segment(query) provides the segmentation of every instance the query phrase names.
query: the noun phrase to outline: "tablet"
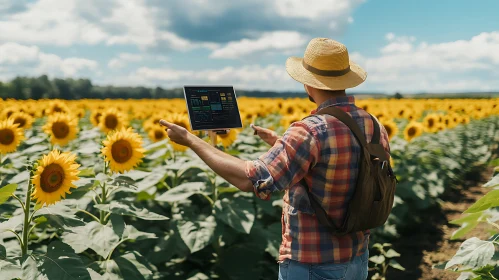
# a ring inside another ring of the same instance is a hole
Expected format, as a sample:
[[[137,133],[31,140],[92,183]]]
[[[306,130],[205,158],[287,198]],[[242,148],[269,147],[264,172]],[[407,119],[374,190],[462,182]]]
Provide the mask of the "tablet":
[[[188,110],[188,113],[192,130],[225,130],[233,128],[241,128],[242,124],[240,114],[238,108],[236,96],[233,86],[184,86],[184,94]]]

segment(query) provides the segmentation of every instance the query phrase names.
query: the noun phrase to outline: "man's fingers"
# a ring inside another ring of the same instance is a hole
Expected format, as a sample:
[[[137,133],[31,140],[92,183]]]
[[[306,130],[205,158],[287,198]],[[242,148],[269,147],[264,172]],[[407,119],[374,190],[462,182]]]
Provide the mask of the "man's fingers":
[[[168,122],[162,119],[159,122],[161,125],[167,127],[169,129],[171,129],[176,126],[175,124]]]

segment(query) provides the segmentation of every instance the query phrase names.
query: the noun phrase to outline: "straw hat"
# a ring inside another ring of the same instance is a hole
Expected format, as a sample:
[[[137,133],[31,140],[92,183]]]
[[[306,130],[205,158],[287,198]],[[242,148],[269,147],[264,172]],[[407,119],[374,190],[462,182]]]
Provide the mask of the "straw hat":
[[[311,40],[307,47],[303,58],[295,57],[288,58],[286,65],[286,69],[289,75],[294,79],[299,82],[318,89],[331,90],[343,90],[348,88],[352,88],[359,85],[365,81],[367,74],[361,67],[349,60],[348,50],[344,45],[336,41],[326,38],[316,38]]]

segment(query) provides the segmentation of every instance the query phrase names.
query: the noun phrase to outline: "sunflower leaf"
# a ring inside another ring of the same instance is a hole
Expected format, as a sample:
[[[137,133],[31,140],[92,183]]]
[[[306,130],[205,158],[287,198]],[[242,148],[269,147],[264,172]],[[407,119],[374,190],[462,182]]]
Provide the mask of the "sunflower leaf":
[[[89,248],[93,250],[102,257],[107,258],[112,249],[120,242],[120,238],[113,229],[111,224],[106,225],[102,225],[96,221],[92,221],[84,226],[70,228],[70,232],[63,233],[62,240],[69,245],[79,254]]]
[[[2,277],[2,279],[21,279],[22,277],[22,271],[20,266],[7,261],[1,260],[0,261],[0,274]]]
[[[43,216],[47,218],[47,222],[52,226],[61,229],[65,230],[69,230],[73,227],[86,225],[83,221],[79,219],[75,216],[76,211],[70,208],[62,203],[57,203],[47,207],[43,207],[34,214],[34,217],[38,217]]]
[[[229,226],[242,233],[249,234],[253,225],[255,218],[255,211],[252,203],[242,197],[232,198],[233,199],[224,198],[221,200],[217,200],[214,206],[215,210],[215,216]]]
[[[4,203],[13,195],[16,190],[18,185],[16,184],[10,184],[0,188],[0,205]]]
[[[207,189],[206,183],[200,182],[191,182],[189,183],[185,183],[177,186],[169,190],[156,198],[157,201],[166,202],[173,202],[183,200],[195,194],[202,194],[209,195],[212,193]]]
[[[47,254],[39,256],[42,262],[42,264],[39,269],[48,279],[69,280],[79,279],[83,280],[87,279],[91,279],[89,272],[81,259],[70,246],[59,241],[56,241],[49,244],[47,251]]]
[[[103,211],[108,212],[119,215],[123,215],[136,217],[145,220],[167,220],[170,218],[151,212],[145,208],[138,208],[130,202],[126,201],[113,201],[108,204],[100,204],[93,206],[96,208]]]

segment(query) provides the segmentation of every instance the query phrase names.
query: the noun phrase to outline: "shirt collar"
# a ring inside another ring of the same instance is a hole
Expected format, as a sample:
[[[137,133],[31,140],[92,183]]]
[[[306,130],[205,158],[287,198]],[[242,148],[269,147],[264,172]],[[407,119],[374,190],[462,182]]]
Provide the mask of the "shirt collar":
[[[355,100],[354,96],[350,95],[347,96],[333,97],[320,104],[317,108],[317,109],[311,111],[311,114],[315,114],[318,111],[322,109],[327,107],[340,105],[355,104]]]

